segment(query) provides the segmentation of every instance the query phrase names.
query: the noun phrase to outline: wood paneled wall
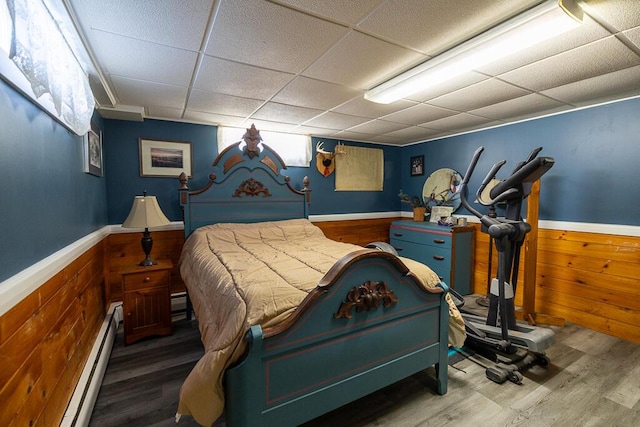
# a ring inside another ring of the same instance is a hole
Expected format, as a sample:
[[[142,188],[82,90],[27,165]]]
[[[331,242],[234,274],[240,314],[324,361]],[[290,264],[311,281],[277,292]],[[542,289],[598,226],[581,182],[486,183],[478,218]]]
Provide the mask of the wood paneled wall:
[[[538,242],[538,256],[536,270],[536,287],[535,312],[557,317],[582,326],[631,341],[640,343],[640,238],[592,233],[539,229]],[[479,232],[479,227],[476,223],[476,232],[474,280],[474,293],[486,294],[487,286],[488,250],[488,235]],[[522,293],[524,260],[521,256],[516,303],[522,305]],[[492,265],[494,277],[497,265],[497,253],[494,246]]]
[[[0,317],[0,426],[55,426],[59,425],[106,313],[106,305],[104,295],[106,250],[103,240],[86,252],[6,313]]]
[[[313,223],[320,228],[328,238],[337,241],[365,246],[370,243],[380,241],[389,243],[389,235],[390,225],[392,221],[401,218],[383,218],[381,219],[370,219],[343,221],[337,221],[317,222]]]

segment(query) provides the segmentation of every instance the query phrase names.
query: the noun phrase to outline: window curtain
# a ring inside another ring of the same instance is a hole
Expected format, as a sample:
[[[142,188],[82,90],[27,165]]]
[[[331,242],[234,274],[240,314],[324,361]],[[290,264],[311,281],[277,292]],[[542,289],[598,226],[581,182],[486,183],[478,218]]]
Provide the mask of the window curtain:
[[[287,166],[309,167],[312,155],[311,143],[311,139],[308,135],[291,134],[265,131],[259,131],[263,142],[276,152],[283,160]],[[218,126],[218,153],[222,152],[227,147],[237,142],[242,141],[242,137],[245,133],[247,129]]]
[[[62,34],[56,22],[42,0],[6,0],[12,23],[12,33],[9,57],[28,80],[36,100],[44,96],[49,96],[59,118],[71,128],[78,135],[85,135],[90,128],[90,123],[95,105],[95,101],[89,85],[88,78]]]

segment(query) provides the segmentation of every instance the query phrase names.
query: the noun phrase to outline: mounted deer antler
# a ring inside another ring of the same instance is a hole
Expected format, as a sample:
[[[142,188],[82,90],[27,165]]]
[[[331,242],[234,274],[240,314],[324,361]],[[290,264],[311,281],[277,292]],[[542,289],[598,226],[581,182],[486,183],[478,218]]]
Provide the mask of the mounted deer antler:
[[[316,160],[317,158],[316,165],[318,170],[324,177],[328,177],[334,170],[335,166],[333,160],[336,153],[329,152],[323,149],[324,141],[318,141],[316,145],[316,153],[317,151]]]

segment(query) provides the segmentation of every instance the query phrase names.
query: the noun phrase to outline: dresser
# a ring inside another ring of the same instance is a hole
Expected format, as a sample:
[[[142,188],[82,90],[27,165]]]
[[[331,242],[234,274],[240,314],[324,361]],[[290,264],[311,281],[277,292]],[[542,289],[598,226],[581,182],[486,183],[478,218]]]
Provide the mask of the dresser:
[[[147,267],[135,265],[119,270],[122,278],[123,298],[124,333],[124,342],[128,345],[144,337],[152,335],[170,335],[172,330],[171,295],[171,272],[173,265],[170,260],[158,260],[158,264]]]
[[[390,229],[390,243],[400,256],[412,259],[427,265],[448,285],[462,295],[467,295],[471,293],[473,257],[474,228],[470,226],[457,226],[453,227],[441,226],[432,223],[403,220],[392,221]]]

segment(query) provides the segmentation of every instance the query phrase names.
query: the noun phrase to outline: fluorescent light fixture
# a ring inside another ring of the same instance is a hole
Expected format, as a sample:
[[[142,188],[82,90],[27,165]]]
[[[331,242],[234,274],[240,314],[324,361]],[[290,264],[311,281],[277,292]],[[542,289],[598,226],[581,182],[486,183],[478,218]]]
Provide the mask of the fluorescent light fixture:
[[[435,86],[469,71],[503,58],[557,36],[577,27],[582,23],[583,11],[573,0],[548,0],[541,4],[433,58],[409,70],[366,92],[364,96],[367,100],[384,104],[390,103],[422,90]]]

